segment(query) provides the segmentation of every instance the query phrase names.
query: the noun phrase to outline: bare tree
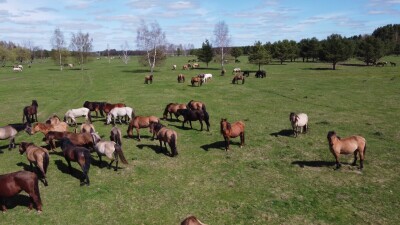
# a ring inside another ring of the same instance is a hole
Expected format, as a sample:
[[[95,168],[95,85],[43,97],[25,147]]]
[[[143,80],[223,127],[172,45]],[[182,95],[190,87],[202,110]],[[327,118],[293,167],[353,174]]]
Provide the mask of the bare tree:
[[[88,33],[84,34],[80,31],[76,34],[72,33],[71,40],[70,48],[74,51],[74,54],[78,61],[81,66],[81,70],[83,70],[83,64],[86,62],[91,50],[93,46],[92,45],[93,39],[91,38],[90,37]]]
[[[122,59],[125,64],[127,64],[129,60],[128,52],[129,50],[129,46],[127,41],[125,41],[125,42],[122,46],[121,44],[122,54],[123,54]]]
[[[136,39],[137,47],[141,50],[146,51],[147,60],[150,70],[151,75],[153,75],[153,71],[156,64],[156,59],[162,59],[166,57],[160,57],[160,53],[165,55],[165,51],[158,51],[163,48],[166,42],[165,34],[162,30],[157,21],[150,23],[149,26],[142,20],[140,25],[137,30],[137,35]]]
[[[225,21],[219,21],[215,26],[214,30],[215,40],[214,39],[215,47],[216,47],[220,48],[221,64],[221,68],[224,69],[224,61],[226,52],[224,52],[224,48],[226,48],[230,45],[229,29]]]
[[[64,36],[63,34],[59,28],[56,28],[54,31],[53,36],[51,39],[51,43],[53,48],[58,52],[59,58],[60,71],[62,71],[63,67],[62,62],[62,49],[65,48],[65,43]]]

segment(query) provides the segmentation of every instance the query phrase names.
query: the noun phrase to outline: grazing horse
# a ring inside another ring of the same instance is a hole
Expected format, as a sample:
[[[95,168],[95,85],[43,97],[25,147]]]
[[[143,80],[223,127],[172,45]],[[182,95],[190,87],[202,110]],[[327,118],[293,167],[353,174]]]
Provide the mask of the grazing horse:
[[[201,110],[206,111],[206,107],[204,103],[203,102],[191,100],[187,105],[187,108],[193,110]]]
[[[113,108],[108,114],[107,117],[106,124],[110,124],[112,116],[113,118],[113,124],[115,124],[115,121],[117,118],[118,117],[120,125],[121,124],[122,124],[120,117],[122,116],[126,116],[129,118],[125,120],[126,123],[130,121],[134,115],[134,110],[130,107],[115,107],[117,108]]]
[[[184,104],[172,103],[169,103],[165,108],[163,115],[163,119],[166,120],[167,118],[168,112],[170,116],[171,121],[172,119],[172,114],[174,114],[176,119],[179,120],[178,117],[181,115],[178,113],[178,109],[185,109],[188,107]]]
[[[93,102],[85,101],[83,105],[83,107],[87,108],[92,112],[93,110],[96,114],[96,117],[98,117],[98,112],[100,112],[101,117],[105,117],[104,116],[103,110],[105,102]]]
[[[308,118],[307,114],[304,113],[296,114],[293,112],[291,112],[289,117],[292,127],[294,135],[296,138],[298,135],[298,133],[303,133],[303,129],[304,127],[304,132],[305,134],[308,130]],[[300,132],[299,130],[300,128]]]
[[[179,108],[178,113],[184,117],[184,121],[182,123],[182,128],[184,128],[184,124],[189,121],[190,125],[190,126],[193,130],[191,121],[195,121],[199,120],[199,121],[201,125],[201,132],[203,129],[203,120],[204,120],[207,126],[207,131],[209,131],[210,124],[209,121],[209,113],[208,115],[207,111],[199,110],[181,109],[180,110]]]
[[[243,121],[238,121],[232,124],[231,124],[226,120],[228,119],[221,119],[220,124],[220,130],[222,135],[223,135],[225,142],[225,150],[228,151],[229,149],[230,142],[230,138],[235,138],[239,136],[240,136],[240,142],[241,140],[240,147],[241,148],[242,148],[245,142],[245,125]]]
[[[177,66],[175,65],[173,65],[172,68],[172,70],[176,70]]]
[[[187,70],[189,68],[186,63],[185,65],[183,65],[182,69],[185,70]]]
[[[110,140],[115,142],[117,144],[121,146],[122,146],[122,133],[120,129],[114,126],[113,127],[110,132]]]
[[[241,69],[239,68],[234,68],[232,74],[240,73],[241,71]]]
[[[11,149],[16,147],[15,142],[15,138],[18,133],[19,132],[23,130],[28,131],[30,128],[30,124],[28,123],[24,123],[26,124],[12,124],[2,127],[0,127],[0,140],[3,140],[10,139],[8,149],[11,150]]]
[[[101,162],[102,162],[101,156],[104,155],[108,157],[111,161],[108,165],[109,170],[110,169],[113,162],[116,161],[115,168],[114,170],[117,171],[118,169],[118,158],[120,158],[122,162],[122,163],[127,164],[129,164],[128,163],[124,156],[121,146],[117,144],[113,141],[102,141],[100,137],[97,133],[93,133],[91,134],[92,136],[94,145],[94,149],[95,149],[98,155],[100,163]]]
[[[21,68],[15,67],[13,69],[14,72],[22,72],[23,70]]]
[[[160,122],[159,118],[155,116],[137,116],[132,120],[131,120],[128,127],[127,132],[128,137],[132,137],[133,135],[133,128],[135,128],[137,132],[138,140],[139,141],[141,141],[139,130],[141,128],[145,128],[149,127],[151,122]],[[154,139],[154,134],[153,137]]]
[[[0,202],[3,212],[7,211],[5,203],[5,198],[9,198],[18,194],[23,190],[30,195],[30,200],[29,209],[32,209],[34,203],[37,209],[38,213],[41,213],[42,209],[42,204],[39,191],[38,178],[36,174],[28,171],[19,171],[17,172],[0,175]]]
[[[195,216],[192,215],[187,217],[179,224],[182,225],[208,225],[203,223],[202,222],[195,217]]]
[[[196,82],[197,84],[197,86],[201,86],[203,83],[203,79],[199,77],[195,76],[197,77],[192,77],[191,80],[191,84],[193,87]]]
[[[120,107],[126,107],[126,105],[122,103],[111,104],[109,103],[105,103],[103,107],[103,111],[108,114],[113,108]]]
[[[204,74],[204,79],[203,77],[204,83],[205,83],[212,79],[212,74]]]
[[[266,71],[262,70],[260,70],[256,72],[255,77],[258,78],[262,78],[266,77]]]
[[[54,114],[48,118],[45,123],[48,124],[53,125],[58,124],[62,121],[61,120],[56,114]]]
[[[145,76],[145,81],[144,82],[145,84],[149,84],[149,81],[151,85],[153,80],[153,75],[147,75],[149,76]]]
[[[86,123],[81,124],[80,129],[80,133],[91,133],[95,132],[95,129],[93,124],[89,123],[86,122]],[[75,127],[75,132],[73,133],[76,133],[76,129]]]
[[[164,142],[165,149],[168,151],[166,144],[167,142],[171,149],[171,157],[178,155],[177,146],[177,139],[178,137],[176,131],[167,128],[163,125],[161,123],[157,123],[151,122],[149,127],[152,134],[156,136],[159,141],[160,145],[160,149],[162,150],[162,142]]]
[[[38,104],[36,100],[32,100],[32,104],[29,106],[25,106],[23,110],[23,114],[22,123],[24,123],[26,118],[26,121],[29,123],[36,122],[34,121],[38,122],[37,116],[37,112]]]
[[[64,119],[64,123],[65,121],[68,125],[70,119],[72,123],[76,125],[77,124],[75,118],[78,117],[85,117],[86,121],[89,121],[91,124],[91,118],[90,111],[88,108],[84,107],[81,108],[73,109],[68,110],[65,114]]]
[[[396,64],[395,62],[394,62],[390,62],[391,66],[394,66],[395,68]]]
[[[184,83],[185,81],[185,76],[183,74],[179,74],[177,79],[178,81],[178,83]]]
[[[25,152],[28,160],[30,163],[30,167],[33,172],[33,164],[37,165],[36,166],[40,171],[41,175],[43,178],[43,182],[45,186],[48,186],[48,181],[47,183],[46,176],[47,170],[49,163],[49,154],[47,150],[41,147],[37,146],[32,143],[22,142],[19,147],[19,151],[21,155]]]
[[[84,147],[80,147],[75,145],[67,138],[63,138],[61,148],[63,152],[64,157],[68,164],[69,171],[70,175],[72,172],[71,161],[77,162],[80,166],[82,170],[83,174],[83,178],[79,180],[81,181],[80,185],[82,186],[86,184],[88,187],[90,184],[89,178],[88,174],[90,166],[91,160],[90,150]]]
[[[63,122],[59,122],[61,123],[56,124],[38,123],[34,124],[28,133],[32,135],[36,133],[37,132],[41,132],[45,135],[50,131],[57,131],[61,132],[68,131],[68,127],[67,123]]]
[[[238,75],[240,74],[236,75],[235,75],[232,81],[232,84],[236,84],[234,83],[238,84],[238,81],[241,80],[242,80],[242,84],[246,83],[245,82],[245,77],[242,75]]]
[[[343,139],[337,136],[335,131],[329,131],[327,135],[328,142],[329,144],[329,148],[333,155],[334,155],[336,162],[336,169],[339,169],[341,166],[339,159],[340,154],[354,154],[354,160],[352,165],[355,166],[357,161],[357,153],[359,154],[360,158],[360,170],[364,169],[363,168],[363,163],[365,155],[366,149],[366,141],[364,137],[360,136],[351,136]]]

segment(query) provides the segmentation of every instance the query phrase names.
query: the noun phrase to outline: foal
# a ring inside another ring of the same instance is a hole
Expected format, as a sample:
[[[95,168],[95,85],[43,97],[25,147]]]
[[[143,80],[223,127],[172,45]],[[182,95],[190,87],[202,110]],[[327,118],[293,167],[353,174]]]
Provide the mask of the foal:
[[[240,144],[240,148],[242,148],[245,142],[245,126],[244,122],[240,121],[234,122],[236,123],[230,124],[231,123],[227,122],[227,119],[221,119],[220,124],[220,131],[224,138],[225,142],[225,150],[227,151],[229,150],[230,138],[235,138],[239,136],[240,136],[241,143]]]
[[[33,165],[34,163],[39,170],[43,178],[43,182],[45,186],[48,186],[48,181],[47,183],[46,176],[47,170],[49,163],[49,154],[47,150],[41,147],[37,146],[32,143],[22,142],[19,147],[19,151],[21,155],[25,152],[28,160],[30,163],[31,170],[33,171]]]

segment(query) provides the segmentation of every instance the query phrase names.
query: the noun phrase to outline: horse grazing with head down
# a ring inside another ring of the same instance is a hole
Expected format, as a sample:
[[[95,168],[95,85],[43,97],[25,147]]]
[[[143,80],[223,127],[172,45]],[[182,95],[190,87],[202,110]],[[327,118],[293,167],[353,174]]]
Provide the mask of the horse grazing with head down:
[[[128,138],[133,136],[133,128],[135,128],[137,133],[138,139],[138,141],[141,141],[139,130],[141,128],[145,128],[149,127],[151,122],[160,122],[160,120],[158,117],[154,116],[136,116],[130,122],[127,131]],[[153,137],[154,139],[154,134]]]
[[[105,102],[95,102],[85,101],[83,105],[83,107],[87,108],[91,111],[90,112],[94,111],[96,113],[96,117],[98,117],[98,112],[100,112],[101,117],[104,117],[103,110]]]
[[[112,164],[114,161],[116,162],[114,171],[115,170],[116,172],[118,169],[118,164],[119,158],[121,159],[122,163],[127,164],[128,164],[127,160],[126,160],[122,150],[121,146],[117,144],[113,141],[102,141],[100,137],[97,133],[92,133],[93,142],[95,151],[97,152],[99,159],[100,162],[102,162],[102,158],[101,160],[102,155],[104,155],[108,157],[111,161],[108,165],[109,170],[110,169]]]
[[[89,121],[91,124],[91,116],[90,111],[88,108],[82,107],[83,108],[72,109],[68,110],[65,114],[64,119],[64,123],[65,121],[68,125],[69,124],[69,120],[71,120],[71,124],[72,123],[76,125],[76,117],[85,117],[86,121]]]
[[[5,198],[9,198],[15,196],[23,190],[30,196],[30,200],[29,209],[33,209],[32,208],[35,203],[38,213],[41,213],[42,209],[42,204],[39,191],[38,178],[36,174],[28,171],[19,171],[17,172],[0,175],[0,202],[3,212],[7,211],[5,203]]]
[[[201,110],[206,111],[206,107],[204,103],[203,102],[191,100],[191,101],[188,102],[187,107],[188,109],[195,110]]]
[[[197,77],[192,77],[191,80],[191,84],[193,87],[196,82],[197,84],[197,86],[201,86],[203,83],[203,79],[199,77],[195,76]]]
[[[178,83],[184,83],[185,81],[185,76],[183,74],[179,74],[177,79],[178,81]]]
[[[45,186],[48,186],[48,181],[47,183],[46,176],[47,170],[49,163],[49,154],[47,150],[41,147],[37,146],[32,143],[22,142],[19,147],[19,151],[21,155],[26,152],[26,154],[27,158],[30,163],[31,170],[33,171],[33,164],[37,165],[36,166],[40,171],[41,175],[43,178],[43,182]]]
[[[292,127],[294,135],[296,138],[298,135],[298,133],[303,133],[303,129],[304,127],[304,132],[305,134],[308,130],[308,118],[307,114],[303,113],[297,114],[293,112],[291,112],[289,117]]]
[[[238,84],[238,81],[241,80],[242,80],[242,84],[246,83],[245,82],[245,77],[243,75],[237,74],[239,75],[235,75],[232,81],[232,84]]]
[[[67,138],[63,138],[61,148],[63,152],[64,157],[67,162],[70,175],[72,172],[71,161],[77,162],[80,166],[82,170],[83,174],[80,185],[82,186],[86,184],[88,187],[90,184],[89,178],[88,174],[90,166],[91,158],[90,152],[88,148],[76,146]]]
[[[59,122],[61,123],[55,124],[41,123],[37,123],[33,125],[30,129],[30,132],[27,132],[32,135],[36,133],[37,132],[41,132],[45,135],[50,131],[56,131],[63,132],[68,131],[68,127],[67,123],[63,122]]]
[[[180,110],[179,108],[178,113],[184,117],[184,121],[182,123],[182,127],[184,127],[184,124],[189,121],[190,126],[193,130],[191,121],[195,121],[199,120],[199,121],[201,125],[201,132],[203,129],[203,120],[204,120],[207,126],[207,131],[209,131],[210,124],[209,121],[209,113],[208,115],[207,111],[199,110],[181,109]]]
[[[145,80],[144,83],[146,84],[150,84],[148,83],[152,84],[153,79],[153,75],[147,75],[149,76],[145,76]]]
[[[171,153],[170,156],[173,157],[177,155],[178,155],[177,146],[177,139],[178,137],[176,131],[167,128],[163,125],[161,123],[157,123],[151,122],[149,127],[152,134],[156,136],[159,141],[160,145],[160,149],[162,150],[162,142],[164,142],[165,149],[168,151],[166,144],[167,142],[170,147],[171,149]]]
[[[120,124],[122,124],[120,117],[128,117],[128,119],[124,119],[126,123],[130,121],[135,114],[133,108],[129,107],[115,107],[108,113],[107,117],[106,124],[110,124],[111,120],[112,117],[113,119],[113,123],[115,126],[115,120],[118,118]]]
[[[36,100],[32,100],[32,104],[29,106],[25,106],[23,109],[23,114],[22,123],[24,123],[26,118],[26,121],[29,123],[36,122],[34,121],[38,122],[37,116],[37,112],[38,104]]]
[[[366,150],[366,140],[364,137],[360,136],[351,136],[343,139],[338,136],[337,136],[335,131],[329,131],[327,135],[328,142],[329,144],[329,148],[331,152],[334,156],[336,161],[336,169],[339,169],[341,166],[339,159],[340,154],[354,154],[354,160],[352,165],[355,166],[357,161],[357,153],[359,154],[360,158],[360,170],[364,169],[363,168],[363,164]]]
[[[226,120],[228,119],[221,119],[220,124],[220,130],[222,135],[223,135],[225,142],[225,150],[228,151],[229,149],[230,142],[230,138],[235,138],[239,136],[240,136],[240,142],[241,140],[240,147],[241,148],[242,148],[245,142],[245,126],[244,122],[240,121],[235,122],[232,124],[231,124]]]
[[[184,104],[172,103],[169,103],[165,108],[163,115],[163,119],[166,120],[167,118],[168,112],[170,116],[171,121],[172,119],[172,114],[174,114],[176,119],[179,120],[178,117],[181,115],[178,113],[178,109],[185,109],[188,107]]]

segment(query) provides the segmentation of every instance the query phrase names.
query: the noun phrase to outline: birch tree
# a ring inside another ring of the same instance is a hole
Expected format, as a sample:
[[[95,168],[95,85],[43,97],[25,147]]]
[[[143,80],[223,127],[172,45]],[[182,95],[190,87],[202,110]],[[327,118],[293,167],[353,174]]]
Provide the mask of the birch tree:
[[[147,64],[150,68],[150,74],[153,75],[153,72],[156,65],[158,63],[157,60],[162,60],[166,58],[162,56],[166,53],[164,49],[166,41],[165,34],[162,30],[157,21],[155,21],[147,25],[143,19],[140,25],[137,30],[136,42],[139,49],[145,51]]]
[[[76,34],[72,33],[70,46],[73,51],[74,51],[74,55],[81,66],[81,70],[83,70],[83,64],[86,62],[91,50],[92,50],[93,46],[92,45],[93,39],[91,38],[90,37],[88,33],[85,34],[80,31]]]
[[[224,61],[226,52],[224,48],[226,48],[230,45],[229,29],[225,21],[219,21],[215,26],[214,30],[215,40],[214,39],[215,46],[219,48],[220,49],[220,53],[221,59],[220,57],[221,63],[221,68],[224,69]]]
[[[58,28],[57,27],[54,31],[53,35],[51,39],[51,43],[54,50],[55,49],[57,51],[59,58],[60,71],[62,71],[63,67],[62,62],[62,51],[64,47],[65,49],[65,41],[64,36],[60,29]]]
[[[122,56],[122,61],[126,64],[128,63],[129,59],[128,50],[129,52],[129,45],[127,41],[125,41],[125,42],[122,46],[121,44]]]

